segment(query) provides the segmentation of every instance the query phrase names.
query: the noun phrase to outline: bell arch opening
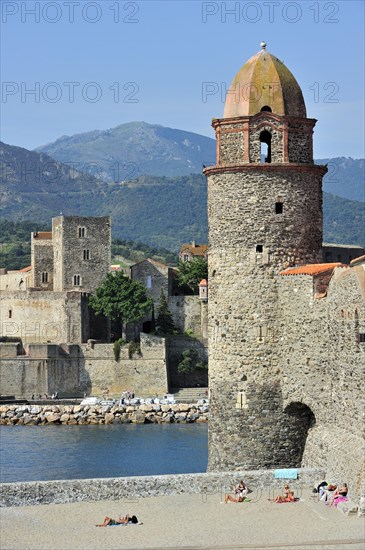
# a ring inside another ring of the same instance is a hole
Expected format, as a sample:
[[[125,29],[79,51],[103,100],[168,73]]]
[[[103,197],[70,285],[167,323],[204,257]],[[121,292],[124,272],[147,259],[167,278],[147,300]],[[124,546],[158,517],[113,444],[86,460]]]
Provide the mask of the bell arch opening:
[[[286,441],[290,444],[286,447],[288,454],[288,465],[291,467],[300,467],[301,465],[304,451],[309,430],[316,424],[316,419],[312,410],[306,405],[300,402],[291,402],[284,410],[284,430]]]
[[[266,106],[264,106],[261,108],[261,112],[272,112],[272,110],[270,106],[264,105]]]
[[[260,134],[261,153],[260,158],[261,163],[271,163],[271,141],[272,137],[270,132],[266,130],[263,130]]]

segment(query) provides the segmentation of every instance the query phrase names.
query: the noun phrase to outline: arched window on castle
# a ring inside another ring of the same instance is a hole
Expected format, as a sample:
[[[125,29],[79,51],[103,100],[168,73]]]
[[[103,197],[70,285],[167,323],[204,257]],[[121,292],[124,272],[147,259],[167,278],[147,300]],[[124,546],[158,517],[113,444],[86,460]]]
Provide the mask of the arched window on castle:
[[[270,132],[266,130],[263,130],[260,134],[261,151],[260,162],[263,163],[271,163],[271,139],[272,137]]]
[[[81,276],[79,275],[74,275],[73,278],[73,285],[76,286],[81,286]]]

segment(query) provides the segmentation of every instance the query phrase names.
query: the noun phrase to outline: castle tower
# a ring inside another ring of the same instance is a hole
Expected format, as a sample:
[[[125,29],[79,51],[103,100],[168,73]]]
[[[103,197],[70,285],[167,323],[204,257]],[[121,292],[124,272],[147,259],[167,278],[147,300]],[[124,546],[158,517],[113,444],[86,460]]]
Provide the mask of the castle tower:
[[[216,165],[203,170],[208,179],[209,260],[209,383],[210,387],[209,470],[242,469],[293,465],[288,462],[286,431],[281,399],[279,362],[281,325],[277,315],[277,274],[289,266],[321,262],[322,230],[322,178],[327,169],[313,164],[312,134],[316,120],[307,118],[302,92],[294,77],[281,61],[266,50],[266,43],[261,43],[262,49],[239,70],[228,91],[222,119],[213,119],[217,143]]]

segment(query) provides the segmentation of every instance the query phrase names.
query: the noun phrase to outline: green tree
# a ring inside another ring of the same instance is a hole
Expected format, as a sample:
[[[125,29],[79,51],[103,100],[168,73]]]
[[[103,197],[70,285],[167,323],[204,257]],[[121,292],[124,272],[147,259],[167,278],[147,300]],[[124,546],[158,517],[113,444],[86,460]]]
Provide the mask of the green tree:
[[[116,321],[118,332],[122,333],[123,325],[137,321],[142,318],[150,312],[153,306],[153,300],[146,295],[146,290],[143,285],[126,277],[122,272],[118,271],[113,274],[108,272],[102,284],[89,299],[89,303],[91,307],[97,315],[102,314],[111,320]]]
[[[204,258],[196,258],[186,262],[180,261],[178,265],[178,278],[179,286],[183,288],[184,286],[187,287],[196,294],[198,293],[199,289],[199,284],[202,279],[208,279],[208,261]]]
[[[173,334],[176,330],[170,310],[169,310],[166,298],[162,288],[161,287],[160,302],[157,312],[157,316],[156,323],[157,333],[162,334]]]

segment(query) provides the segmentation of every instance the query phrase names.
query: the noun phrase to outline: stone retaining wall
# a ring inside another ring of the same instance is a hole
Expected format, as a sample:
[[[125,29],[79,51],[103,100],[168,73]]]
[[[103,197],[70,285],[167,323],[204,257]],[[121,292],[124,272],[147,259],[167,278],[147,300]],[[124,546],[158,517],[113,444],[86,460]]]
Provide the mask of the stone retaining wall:
[[[185,494],[202,494],[202,502],[213,495],[219,494],[224,495],[238,479],[244,479],[251,492],[250,497],[253,502],[277,493],[282,487],[286,480],[274,478],[274,470],[257,470],[255,471],[246,471],[192,474],[186,474],[134,477],[44,481],[11,483],[1,484],[0,507],[19,506],[25,505],[69,503],[82,501],[123,500],[130,502],[139,498]],[[299,497],[302,490],[313,487],[320,480],[324,478],[324,470],[320,468],[310,469],[298,469],[299,476],[297,480],[290,480],[290,484]]]
[[[143,424],[148,423],[181,423],[206,422],[208,418],[207,411],[207,406],[201,407],[196,404],[182,404],[166,405],[153,404],[149,405],[116,405],[112,406],[68,405],[0,405],[0,425],[39,425],[56,424],[73,425],[127,423]]]

